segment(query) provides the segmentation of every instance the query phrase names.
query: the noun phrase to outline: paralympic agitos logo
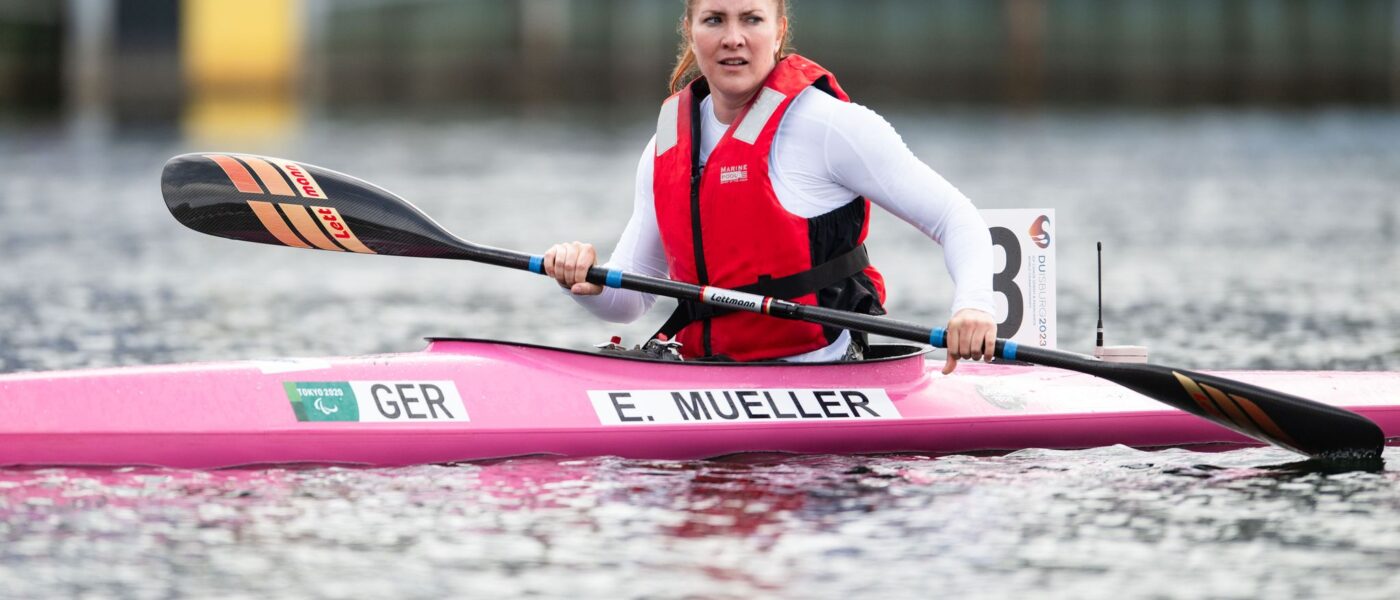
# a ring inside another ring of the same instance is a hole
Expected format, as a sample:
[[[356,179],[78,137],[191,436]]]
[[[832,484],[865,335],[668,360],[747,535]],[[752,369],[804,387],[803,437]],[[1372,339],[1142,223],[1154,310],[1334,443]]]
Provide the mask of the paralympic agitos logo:
[[[1051,242],[1051,235],[1047,228],[1050,223],[1048,216],[1042,215],[1030,226],[1029,233],[1031,238],[1038,248],[1044,249],[1048,248]]]

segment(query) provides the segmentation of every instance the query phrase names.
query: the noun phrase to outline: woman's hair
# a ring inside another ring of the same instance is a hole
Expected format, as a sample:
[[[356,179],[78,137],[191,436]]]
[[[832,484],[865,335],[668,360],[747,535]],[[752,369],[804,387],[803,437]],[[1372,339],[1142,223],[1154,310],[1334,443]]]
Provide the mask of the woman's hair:
[[[684,13],[681,17],[678,29],[681,39],[678,50],[677,61],[669,80],[670,93],[675,93],[700,75],[695,55],[692,50],[689,25],[693,15],[696,0],[684,0]],[[790,45],[791,35],[791,25],[789,20],[789,25],[784,31],[783,37],[780,41],[777,58],[780,60],[792,52]],[[772,0],[776,8],[778,21],[789,15],[788,0]]]

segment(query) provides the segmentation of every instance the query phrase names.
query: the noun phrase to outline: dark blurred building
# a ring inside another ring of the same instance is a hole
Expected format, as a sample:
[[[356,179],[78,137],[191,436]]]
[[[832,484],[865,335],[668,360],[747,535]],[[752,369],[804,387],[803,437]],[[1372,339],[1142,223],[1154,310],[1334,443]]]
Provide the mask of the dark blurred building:
[[[1400,92],[1400,1],[1382,0],[792,0],[796,48],[834,70],[855,94],[917,101],[988,103],[1395,103]],[[680,0],[476,0],[330,3],[324,9],[319,61],[329,90],[339,99],[423,101],[568,99],[607,102],[659,96],[675,56]]]
[[[681,0],[68,0],[61,2],[0,0],[0,109],[73,106],[114,106],[119,114],[167,113],[227,95],[290,98],[296,105],[326,108],[352,106],[445,107],[574,103],[656,103],[675,57]],[[1400,0],[792,0],[796,48],[837,72],[853,95],[869,100],[982,104],[1395,104],[1400,98]]]
[[[60,101],[63,90],[60,79],[63,36],[62,5],[57,3],[0,0],[0,106],[23,110],[53,105]]]

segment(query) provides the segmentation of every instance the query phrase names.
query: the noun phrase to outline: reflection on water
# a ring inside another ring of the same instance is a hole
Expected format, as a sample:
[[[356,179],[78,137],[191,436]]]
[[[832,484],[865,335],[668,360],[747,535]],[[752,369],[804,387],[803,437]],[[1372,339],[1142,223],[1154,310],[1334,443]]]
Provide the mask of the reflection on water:
[[[0,471],[0,597],[78,596],[127,597],[210,596],[433,597],[459,593],[607,596],[909,596],[1112,595],[1383,597],[1400,585],[1400,526],[1396,472],[1327,474],[1266,469],[1293,456],[1266,448],[1208,454],[1111,448],[1076,452],[1024,451],[998,457],[744,457],[694,462],[533,458],[478,464],[375,470],[312,468],[205,472],[61,469]],[[544,278],[473,264],[310,252],[225,241],[185,231],[166,213],[156,185],[163,160],[180,152],[218,149],[288,156],[354,174],[399,193],[469,240],[527,251],[574,238],[611,246],[629,212],[632,170],[653,125],[650,109],[627,113],[495,115],[416,120],[315,120],[280,141],[209,146],[158,133],[10,124],[0,128],[0,370],[11,371],[234,358],[355,354],[416,349],[421,335],[463,335],[582,347],[619,332],[635,342],[663,320],[664,307],[635,325],[593,322]],[[1147,343],[1159,362],[1198,368],[1400,369],[1400,203],[1400,117],[1384,112],[912,113],[880,107],[924,159],[986,208],[1055,207],[1058,217],[1061,347],[1084,351],[1093,341],[1093,242],[1105,242],[1109,343]],[[937,249],[912,228],[879,213],[871,238],[872,257],[891,279],[891,313],[908,320],[945,320],[951,291]]]
[[[1115,447],[1073,452],[1028,450],[997,457],[861,457],[745,455],[713,461],[523,458],[488,463],[371,470],[317,468],[216,471],[51,469],[0,472],[0,594],[10,597],[77,595],[146,597],[205,596],[232,589],[256,596],[280,595],[434,597],[457,594],[611,597],[844,597],[875,594],[922,598],[929,588],[957,597],[1005,597],[1052,590],[1069,598],[1156,594],[1218,597],[1305,596],[1349,589],[1348,597],[1371,596],[1400,584],[1400,478],[1398,472],[1322,474],[1269,469],[1290,455],[1265,448],[1206,455],[1183,450],[1147,452]]]

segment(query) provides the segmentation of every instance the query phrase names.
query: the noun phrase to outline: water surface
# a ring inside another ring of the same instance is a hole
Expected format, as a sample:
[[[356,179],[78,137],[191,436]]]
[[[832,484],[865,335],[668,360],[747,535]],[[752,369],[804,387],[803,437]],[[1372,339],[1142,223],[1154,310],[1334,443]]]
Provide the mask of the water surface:
[[[38,469],[0,470],[0,597],[438,597],[458,594],[605,597],[930,597],[1393,597],[1400,584],[1400,480],[1397,471],[1328,473],[1277,468],[1295,457],[1273,448],[1205,452],[1104,448],[1079,451],[1026,450],[1002,456],[745,456],[681,462],[541,457],[396,469],[280,468],[215,471]],[[627,327],[595,322],[543,278],[474,264],[319,253],[231,242],[190,233],[170,219],[158,195],[159,168],[171,154],[210,149],[283,155],[350,173],[394,190],[469,240],[530,252],[573,238],[610,248],[629,212],[632,171],[653,124],[639,113],[313,119],[278,141],[213,142],[187,139],[170,130],[87,127],[62,123],[0,124],[0,372],[239,358],[333,355],[416,350],[425,335],[460,335],[584,347],[618,333],[635,342],[665,319],[662,309]],[[1058,218],[1060,347],[1087,352],[1093,338],[1093,243],[1105,242],[1109,342],[1148,344],[1157,362],[1201,369],[1244,368],[1384,370],[1400,363],[1400,116],[1386,111],[1004,114],[999,111],[885,111],[913,149],[984,208],[1054,207]],[[871,238],[872,257],[891,279],[891,312],[905,320],[946,320],[951,291],[937,246],[889,215],[878,214]]]

